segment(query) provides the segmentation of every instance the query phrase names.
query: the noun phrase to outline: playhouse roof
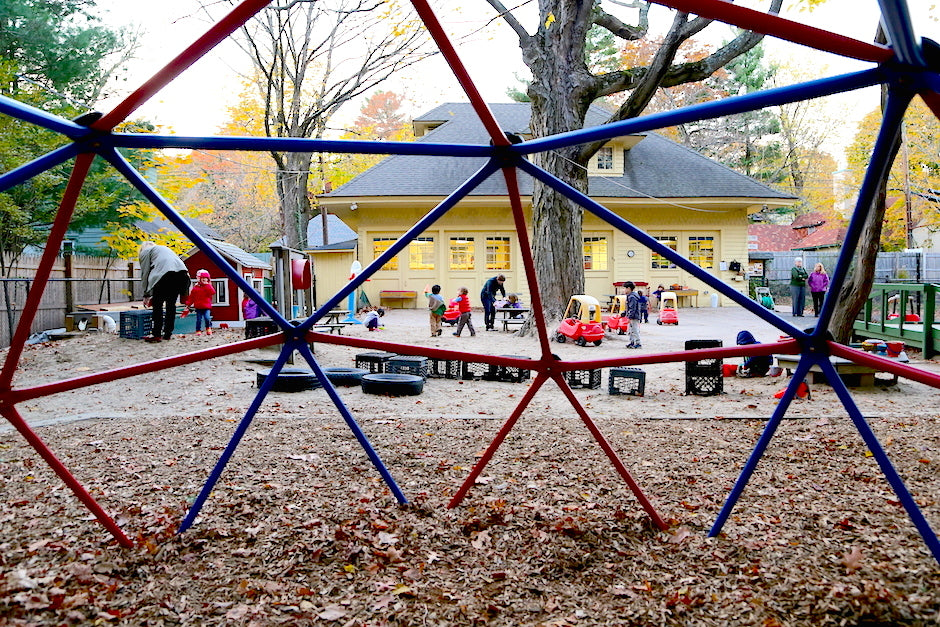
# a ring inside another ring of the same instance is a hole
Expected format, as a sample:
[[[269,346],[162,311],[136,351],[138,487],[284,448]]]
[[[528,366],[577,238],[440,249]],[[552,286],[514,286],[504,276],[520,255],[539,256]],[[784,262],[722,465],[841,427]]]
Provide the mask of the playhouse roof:
[[[268,270],[272,269],[271,265],[237,246],[220,240],[212,239],[207,239],[207,241],[220,255],[236,264],[246,268],[258,268]],[[194,247],[183,256],[187,259],[200,250]]]

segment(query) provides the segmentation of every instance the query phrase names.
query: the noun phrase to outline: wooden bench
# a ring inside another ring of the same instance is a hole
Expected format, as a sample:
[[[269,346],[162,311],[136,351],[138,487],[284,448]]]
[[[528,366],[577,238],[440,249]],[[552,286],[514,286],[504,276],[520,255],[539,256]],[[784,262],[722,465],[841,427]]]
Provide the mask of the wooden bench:
[[[518,325],[519,326],[523,325],[527,320],[527,317],[522,317],[518,318],[506,318],[501,320],[503,329],[503,332],[509,332],[510,325],[514,326]]]
[[[415,300],[417,297],[417,292],[406,290],[381,290],[379,294],[380,298],[380,304],[384,304],[385,301],[400,301],[403,309],[406,301]]]
[[[346,323],[336,322],[338,323],[321,324],[319,323],[312,325],[311,330],[319,332],[327,332],[342,335],[342,328],[355,323]]]

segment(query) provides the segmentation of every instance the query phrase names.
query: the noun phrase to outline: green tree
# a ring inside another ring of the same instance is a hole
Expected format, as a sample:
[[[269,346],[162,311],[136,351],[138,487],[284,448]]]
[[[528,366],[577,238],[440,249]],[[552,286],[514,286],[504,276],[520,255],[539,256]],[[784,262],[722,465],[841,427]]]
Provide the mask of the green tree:
[[[758,33],[744,32],[696,62],[676,62],[680,47],[708,26],[712,21],[676,11],[669,29],[660,39],[656,52],[649,63],[610,71],[592,70],[585,61],[590,29],[595,26],[603,28],[620,41],[640,40],[650,35],[648,17],[649,3],[643,1],[610,3],[618,15],[606,11],[599,0],[539,0],[538,21],[530,33],[516,14],[499,0],[486,0],[517,35],[524,60],[533,77],[527,91],[532,103],[531,129],[536,138],[582,129],[588,109],[598,99],[623,92],[629,94],[610,118],[611,122],[636,117],[644,111],[658,89],[703,80],[758,44],[763,37]],[[583,210],[544,184],[536,182],[533,191],[533,237],[534,259],[547,317],[560,318],[568,295],[582,293],[584,285],[581,233]],[[604,142],[557,149],[534,157],[536,163],[582,192],[587,192],[587,163]],[[769,0],[769,12],[778,13],[783,0]]]

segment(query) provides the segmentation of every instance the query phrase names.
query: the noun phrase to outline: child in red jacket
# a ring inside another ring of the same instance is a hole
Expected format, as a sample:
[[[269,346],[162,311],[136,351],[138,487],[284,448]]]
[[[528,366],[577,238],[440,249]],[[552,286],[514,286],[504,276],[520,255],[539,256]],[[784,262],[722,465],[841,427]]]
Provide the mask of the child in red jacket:
[[[213,298],[217,292],[212,288],[209,271],[202,269],[197,272],[197,282],[190,292],[183,315],[188,315],[191,306],[196,311],[196,335],[201,335],[201,329],[204,322],[207,336],[212,334],[212,327],[211,310]]]
[[[476,335],[471,319],[471,306],[468,294],[468,288],[462,286],[459,290],[459,294],[454,300],[456,303],[460,314],[458,321],[456,332],[453,333],[454,336],[460,336],[465,325],[466,325],[472,337]]]

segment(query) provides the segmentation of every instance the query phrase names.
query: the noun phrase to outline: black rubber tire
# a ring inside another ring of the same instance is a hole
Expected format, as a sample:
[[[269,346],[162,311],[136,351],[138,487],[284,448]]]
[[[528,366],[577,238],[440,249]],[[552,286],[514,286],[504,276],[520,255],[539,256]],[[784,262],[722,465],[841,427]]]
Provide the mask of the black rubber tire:
[[[557,333],[555,338],[558,343],[565,343],[566,341],[566,336],[561,333]]]
[[[576,344],[579,346],[585,346],[587,345],[587,341],[582,337],[576,340]]]
[[[602,340],[597,340],[593,342],[595,346],[600,346],[602,344]]]
[[[626,333],[623,329],[619,329],[618,331],[618,335],[625,335]]]
[[[280,392],[299,392],[316,389],[322,386],[313,371],[305,368],[292,368],[284,367],[278,374],[276,379],[271,388],[271,391]],[[268,376],[270,376],[272,368],[256,372],[256,381],[259,388],[263,385]]]
[[[657,325],[661,325],[664,323],[661,320],[657,320]]]
[[[352,387],[360,385],[364,375],[369,374],[370,371],[362,368],[338,367],[329,367],[323,369],[325,374],[330,381],[336,386]]]
[[[367,374],[362,377],[361,384],[363,393],[391,396],[409,396],[422,394],[424,384],[424,379],[418,375],[377,373],[375,374]]]

